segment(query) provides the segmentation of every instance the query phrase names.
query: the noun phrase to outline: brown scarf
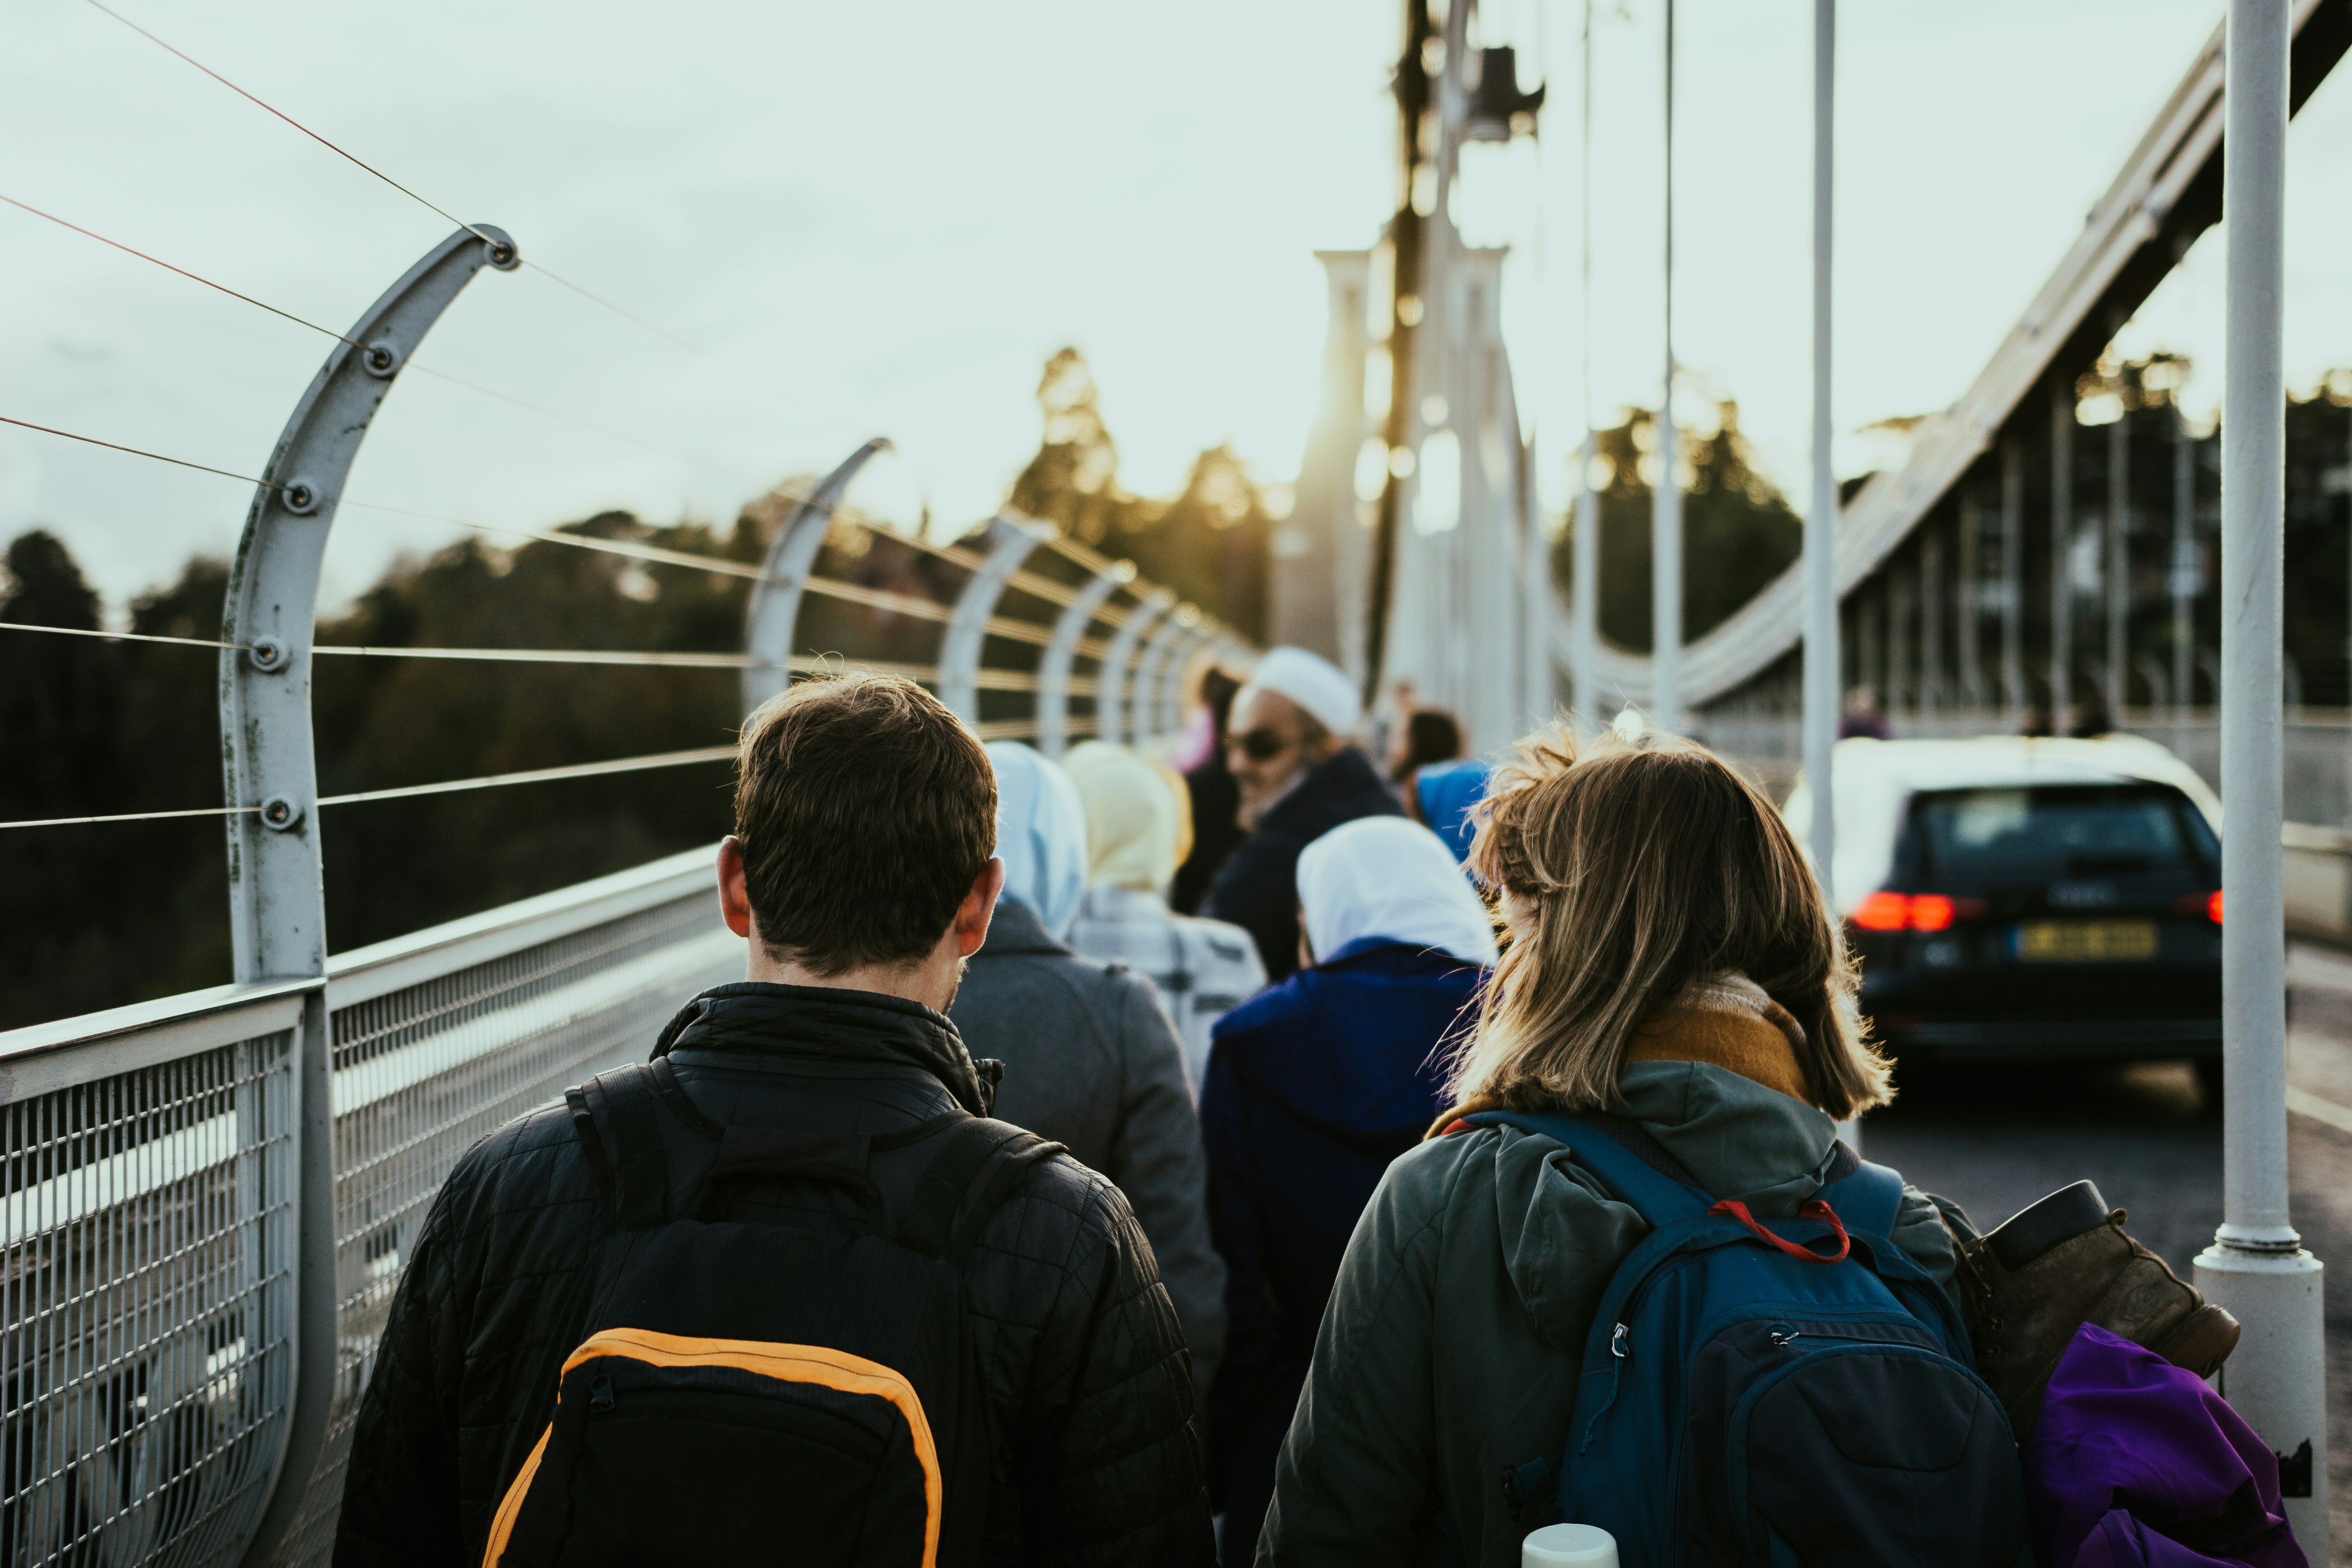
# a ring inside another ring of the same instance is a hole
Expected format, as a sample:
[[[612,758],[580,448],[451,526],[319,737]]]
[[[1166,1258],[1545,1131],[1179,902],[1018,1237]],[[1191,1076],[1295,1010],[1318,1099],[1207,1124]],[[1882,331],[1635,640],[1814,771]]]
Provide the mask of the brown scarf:
[[[1625,1054],[1626,1065],[1644,1061],[1689,1061],[1716,1065],[1808,1104],[1813,1103],[1796,1049],[1807,1037],[1797,1019],[1743,973],[1731,970],[1693,987],[1675,1005],[1650,1016],[1639,1027]],[[1493,1098],[1480,1095],[1440,1115],[1424,1137],[1440,1136],[1463,1116],[1507,1107]]]

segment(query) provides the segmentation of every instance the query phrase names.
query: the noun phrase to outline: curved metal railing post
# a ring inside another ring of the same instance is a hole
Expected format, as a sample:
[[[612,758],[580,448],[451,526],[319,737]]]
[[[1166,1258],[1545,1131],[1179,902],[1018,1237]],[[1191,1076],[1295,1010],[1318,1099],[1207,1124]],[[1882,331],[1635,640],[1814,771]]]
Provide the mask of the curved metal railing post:
[[[972,726],[980,722],[976,676],[988,625],[1008,582],[1032,551],[1052,533],[1047,526],[1001,512],[989,524],[991,545],[987,555],[960,593],[941,644],[939,667],[939,695],[941,702]]]
[[[1160,737],[1161,732],[1157,700],[1160,677],[1171,651],[1198,623],[1200,614],[1195,606],[1183,603],[1161,619],[1147,639],[1135,679],[1128,693],[1129,710],[1125,727],[1132,737],[1130,743],[1139,746]]]
[[[440,242],[375,302],[330,353],[282,432],[253,500],[226,588],[223,638],[219,674],[234,973],[239,982],[325,976],[327,952],[310,684],[315,608],[323,552],[346,478],[375,412],[424,334],[481,267],[511,271],[520,260],[512,240],[490,226],[472,226]],[[338,1352],[331,1042],[323,993],[308,997],[296,1043],[294,1239],[288,1257],[290,1297],[281,1297],[290,1316],[288,1415],[272,1470],[269,1497],[243,1561],[265,1563],[299,1510],[327,1423]]]
[[[1131,562],[1116,562],[1102,566],[1058,616],[1038,668],[1037,714],[1037,746],[1046,756],[1059,759],[1067,749],[1069,681],[1076,647],[1086,628],[1114,591],[1135,579],[1136,572]]]
[[[1128,674],[1142,635],[1175,604],[1175,595],[1163,588],[1154,588],[1142,596],[1142,601],[1118,629],[1102,661],[1098,674],[1096,704],[1098,739],[1112,744],[1129,743],[1131,738],[1127,728],[1126,697]]]
[[[1163,734],[1176,734],[1182,727],[1182,691],[1185,674],[1199,653],[1218,641],[1223,629],[1214,618],[1204,614],[1192,633],[1171,655],[1162,673],[1157,695],[1159,708],[1158,727]]]
[[[892,446],[887,437],[876,437],[858,447],[793,509],[771,542],[763,565],[763,575],[753,585],[746,614],[746,654],[753,662],[742,672],[743,707],[745,715],[791,685],[791,660],[803,586],[833,520],[834,510],[854,478],[870,458]]]

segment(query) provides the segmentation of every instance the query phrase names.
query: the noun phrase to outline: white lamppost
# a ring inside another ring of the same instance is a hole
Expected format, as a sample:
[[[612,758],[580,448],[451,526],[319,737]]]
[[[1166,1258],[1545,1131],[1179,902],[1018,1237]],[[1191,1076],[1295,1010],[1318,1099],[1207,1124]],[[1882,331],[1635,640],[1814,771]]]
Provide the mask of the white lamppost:
[[[2224,188],[2227,358],[2222,432],[2221,791],[2226,816],[2223,848],[2224,1221],[2194,1268],[2199,1288],[2241,1320],[2245,1336],[2218,1378],[2226,1398],[2284,1458],[2298,1493],[2284,1504],[2302,1547],[2314,1562],[2328,1561],[2323,1271],[2290,1224],[2286,1122],[2282,855],[2282,595],[2284,426],[2282,323],[2291,0],[2231,0],[2228,15]]]

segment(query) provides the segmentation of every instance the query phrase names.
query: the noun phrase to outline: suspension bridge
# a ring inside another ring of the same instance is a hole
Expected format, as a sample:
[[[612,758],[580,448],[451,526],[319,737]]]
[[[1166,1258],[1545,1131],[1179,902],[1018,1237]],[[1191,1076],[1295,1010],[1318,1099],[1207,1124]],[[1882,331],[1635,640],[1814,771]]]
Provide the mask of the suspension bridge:
[[[527,237],[461,220],[397,184],[453,228],[342,331],[291,316],[332,341],[273,450],[252,472],[115,443],[103,430],[7,423],[253,486],[219,637],[184,638],[219,660],[220,804],[6,824],[7,831],[76,831],[161,816],[218,816],[229,841],[232,984],[0,1034],[0,1169],[6,1310],[0,1325],[0,1551],[9,1563],[318,1562],[328,1556],[350,1429],[406,1248],[445,1171],[479,1136],[591,1073],[634,1058],[685,996],[741,973],[740,945],[711,919],[709,857],[699,850],[365,948],[331,952],[322,895],[325,816],[349,804],[709,763],[728,748],[700,748],[326,795],[317,782],[310,680],[320,658],[634,665],[740,670],[745,710],[835,657],[806,645],[802,609],[812,597],[937,629],[934,657],[862,661],[928,682],[984,737],[1163,744],[1180,729],[1183,678],[1205,658],[1245,666],[1250,639],[1120,562],[1008,510],[945,543],[868,483],[891,458],[878,437],[798,490],[759,563],[436,513],[438,523],[725,575],[751,584],[740,653],[320,645],[315,636],[321,562],[341,510],[404,511],[345,490],[369,426],[404,374],[442,374],[415,356],[454,299],[528,267]],[[1401,678],[1461,715],[1480,751],[1564,705],[1587,720],[1633,703],[1781,779],[1821,751],[1839,691],[1869,681],[1914,733],[2000,731],[2097,698],[2217,777],[2231,809],[2231,923],[2230,1210],[2209,1288],[2234,1268],[2307,1294],[2229,1296],[2251,1327],[2232,1394],[2283,1450],[2326,1432],[2318,1398],[2316,1269],[2286,1224],[2279,864],[2281,767],[2294,821],[2346,822],[2343,726],[2284,724],[2273,549],[2269,621],[2219,604],[2279,515],[2280,447],[2276,298],[2260,289],[2285,122],[2352,46],[2352,0],[2237,0],[2235,54],[2219,32],[2187,70],[2057,268],[1961,400],[1916,431],[1906,460],[1840,504],[1820,463],[1807,556],[1704,637],[1681,642],[1679,523],[1671,485],[1659,486],[1659,654],[1613,647],[1598,635],[1591,495],[1579,506],[1573,598],[1560,598],[1501,331],[1501,253],[1465,243],[1443,198],[1463,142],[1524,132],[1544,99],[1517,89],[1507,52],[1468,46],[1469,6],[1412,6],[1400,82],[1409,192],[1425,163],[1439,194],[1424,212],[1409,197],[1377,250],[1324,252],[1331,310],[1322,412],[1273,563],[1271,639],[1322,647],[1372,688]],[[2231,425],[2200,435],[2151,382],[2105,426],[2086,424],[2079,386],[2136,310],[2224,208],[2226,167],[2233,216]],[[949,567],[954,592],[929,598],[822,573],[823,547],[846,530],[892,541]],[[1378,266],[1387,266],[1387,415],[1363,415]],[[2326,1541],[2324,1465],[2316,1496],[2292,1503],[2305,1542]],[[289,313],[142,250],[131,254],[277,316]],[[668,338],[650,319],[549,272],[593,304]],[[127,246],[2,195],[23,216]],[[1829,80],[1830,4],[1822,0],[1821,89]]]

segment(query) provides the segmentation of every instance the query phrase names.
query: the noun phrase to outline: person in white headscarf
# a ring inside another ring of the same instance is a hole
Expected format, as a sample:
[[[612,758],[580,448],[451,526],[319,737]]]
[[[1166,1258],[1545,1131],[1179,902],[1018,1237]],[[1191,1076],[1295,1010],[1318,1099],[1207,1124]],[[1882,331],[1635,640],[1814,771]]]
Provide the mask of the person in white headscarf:
[[[1228,1014],[1218,1025],[1201,1105],[1213,1238],[1228,1270],[1226,1359],[1209,1395],[1205,1430],[1213,1505],[1221,1515],[1221,1562],[1251,1562],[1275,1483],[1276,1461],[1310,1363],[1318,1330],[1349,1237],[1390,1161],[1414,1146],[1446,1101],[1446,1044],[1474,1021],[1475,997],[1497,955],[1492,920],[1449,850],[1429,828],[1399,818],[1370,817],[1341,825],[1308,846],[1297,859],[1295,891],[1304,918],[1305,968]]]
[[[1367,818],[1341,826],[1307,847],[1298,859],[1297,880],[1310,963],[1332,962],[1370,942],[1416,946],[1490,968],[1499,956],[1492,919],[1444,842],[1430,828],[1399,818]]]
[[[970,960],[948,1016],[975,1058],[1003,1064],[992,1114],[1062,1145],[1123,1191],[1151,1247],[1186,1337],[1197,1382],[1204,1389],[1223,1350],[1223,1269],[1208,1240],[1204,1161],[1182,1047],[1152,984],[1141,974],[1080,957],[1063,942],[1085,889],[1088,828],[1078,792],[1062,768],[1020,742],[996,742],[986,747],[996,772],[1000,803],[996,855],[1005,862],[1006,880],[984,943]]]
[[[1173,914],[1165,897],[1190,834],[1182,780],[1129,749],[1089,742],[1068,752],[1065,765],[1084,806],[1088,843],[1087,885],[1066,940],[1083,956],[1127,965],[1151,980],[1179,1032],[1195,1095],[1206,1068],[1213,1026],[1218,1018],[1265,984],[1265,972],[1250,933],[1225,922]]]
[[[1265,654],[1234,703],[1226,740],[1226,762],[1239,790],[1241,824],[1251,831],[1216,876],[1202,912],[1251,931],[1269,977],[1279,981],[1297,966],[1297,936],[1294,875],[1299,851],[1340,823],[1374,816],[1400,816],[1402,808],[1368,757],[1349,742],[1362,717],[1358,693],[1344,673],[1328,660],[1303,648],[1282,647]]]
[[[1038,918],[1047,932],[1058,939],[1067,934],[1087,879],[1088,842],[1086,811],[1071,778],[1063,768],[1020,742],[998,741],[984,747],[995,769],[999,795],[997,855],[1006,867],[1003,897],[1016,900]]]

